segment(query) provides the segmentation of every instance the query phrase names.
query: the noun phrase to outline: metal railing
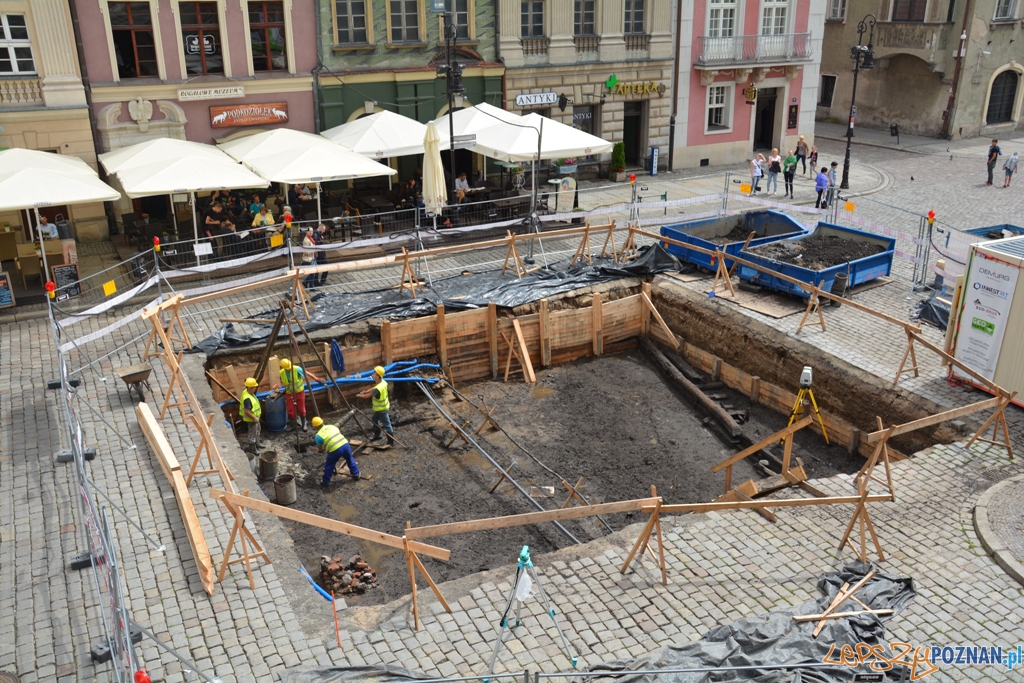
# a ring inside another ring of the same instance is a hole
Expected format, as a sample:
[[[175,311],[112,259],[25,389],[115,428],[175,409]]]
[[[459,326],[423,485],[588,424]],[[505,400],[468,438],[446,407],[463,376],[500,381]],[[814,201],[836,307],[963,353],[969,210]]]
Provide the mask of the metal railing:
[[[800,33],[761,35],[745,35],[718,37],[710,36],[699,36],[700,55],[696,63],[708,65],[740,63],[787,62],[810,59],[812,53],[810,32]]]

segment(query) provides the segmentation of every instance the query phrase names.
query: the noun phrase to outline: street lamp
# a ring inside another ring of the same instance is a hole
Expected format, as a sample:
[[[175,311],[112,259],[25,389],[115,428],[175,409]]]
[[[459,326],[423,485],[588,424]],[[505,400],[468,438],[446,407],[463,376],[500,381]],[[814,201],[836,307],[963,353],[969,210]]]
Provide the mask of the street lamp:
[[[446,92],[448,100],[450,171],[451,180],[449,189],[452,197],[455,197],[455,181],[456,177],[455,160],[454,129],[453,117],[455,105],[454,99],[456,95],[461,95],[467,91],[462,81],[463,67],[456,59],[456,45],[458,37],[458,28],[455,24],[454,12],[443,12],[444,19],[446,64],[437,66],[436,76],[446,76]],[[443,4],[438,1],[434,4]]]
[[[842,179],[839,189],[849,189],[850,152],[856,111],[855,101],[858,76],[861,69],[867,70],[875,68],[873,49],[873,34],[876,23],[876,15],[868,13],[858,24],[858,44],[851,48],[851,58],[854,64],[853,70],[854,74],[850,113],[846,137],[847,137]],[[865,32],[869,33],[867,45],[862,44]]]

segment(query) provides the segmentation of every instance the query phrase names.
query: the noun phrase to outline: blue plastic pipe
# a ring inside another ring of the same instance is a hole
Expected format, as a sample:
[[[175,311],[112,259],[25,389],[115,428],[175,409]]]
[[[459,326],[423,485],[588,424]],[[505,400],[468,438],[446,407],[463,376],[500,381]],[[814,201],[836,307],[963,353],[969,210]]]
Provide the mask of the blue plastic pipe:
[[[300,566],[300,570],[317,592],[329,602],[333,602],[333,597],[314,581],[304,566]]]
[[[433,384],[440,380],[436,378],[407,377],[386,377],[389,383],[403,383],[424,382],[428,384]],[[353,384],[365,384],[374,382],[371,377],[363,378],[346,377],[334,380],[338,385]],[[328,390],[334,383],[329,384],[320,382],[307,382],[307,386],[310,391],[319,391]],[[266,398],[272,392],[268,391],[262,391],[255,394],[257,398],[261,400]],[[220,403],[220,407],[237,404],[237,400],[228,400]]]

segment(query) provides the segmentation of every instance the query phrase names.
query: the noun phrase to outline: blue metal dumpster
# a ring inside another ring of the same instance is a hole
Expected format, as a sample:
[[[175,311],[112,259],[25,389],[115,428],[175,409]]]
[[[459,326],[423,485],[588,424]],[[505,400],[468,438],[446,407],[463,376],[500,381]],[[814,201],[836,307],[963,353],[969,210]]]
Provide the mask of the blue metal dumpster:
[[[786,238],[809,234],[807,229],[788,215],[772,210],[759,210],[738,215],[679,223],[662,227],[660,232],[662,236],[710,250],[722,249],[728,254],[738,254],[743,247],[747,236],[752,232],[756,234],[749,246],[755,246]],[[666,250],[681,260],[709,270],[716,268],[711,256],[675,244],[665,244]],[[735,231],[744,235],[741,239],[729,242],[721,241]],[[726,266],[731,268],[732,262],[726,258]]]

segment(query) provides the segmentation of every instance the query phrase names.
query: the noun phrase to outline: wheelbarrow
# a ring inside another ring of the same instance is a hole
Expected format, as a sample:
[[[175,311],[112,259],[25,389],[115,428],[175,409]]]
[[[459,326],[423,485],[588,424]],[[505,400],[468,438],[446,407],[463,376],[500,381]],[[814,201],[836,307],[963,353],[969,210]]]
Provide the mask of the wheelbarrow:
[[[151,365],[145,362],[144,362],[120,368],[117,371],[119,377],[124,381],[128,388],[130,397],[132,388],[134,388],[143,402],[146,400],[143,390],[143,385],[152,392],[148,379],[152,371]]]

